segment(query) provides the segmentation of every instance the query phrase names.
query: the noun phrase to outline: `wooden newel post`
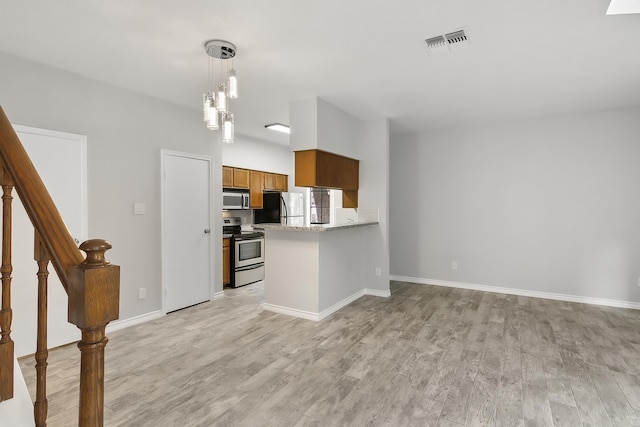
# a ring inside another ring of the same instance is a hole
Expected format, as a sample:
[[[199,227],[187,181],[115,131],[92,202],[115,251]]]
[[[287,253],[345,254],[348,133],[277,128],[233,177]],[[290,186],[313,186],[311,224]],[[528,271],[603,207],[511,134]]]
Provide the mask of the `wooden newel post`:
[[[67,319],[81,330],[83,336],[78,344],[81,354],[79,426],[86,427],[103,427],[104,391],[104,349],[108,341],[105,332],[106,325],[119,317],[120,266],[111,265],[105,258],[105,252],[112,247],[106,240],[94,239],[83,242],[79,248],[87,254],[85,261],[79,265],[70,269],[68,292],[69,302]]]

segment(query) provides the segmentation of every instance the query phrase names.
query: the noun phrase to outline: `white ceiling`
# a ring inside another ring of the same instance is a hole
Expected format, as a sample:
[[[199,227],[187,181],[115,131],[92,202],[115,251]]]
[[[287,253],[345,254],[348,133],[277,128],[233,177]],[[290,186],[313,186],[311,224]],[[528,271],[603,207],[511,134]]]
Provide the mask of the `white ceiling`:
[[[204,41],[215,38],[232,41],[239,49],[234,64],[238,72],[241,96],[232,104],[238,133],[277,143],[287,143],[287,136],[263,129],[270,122],[288,123],[288,102],[317,96],[362,119],[389,117],[392,131],[417,131],[559,113],[607,109],[640,104],[640,15],[605,15],[609,0],[541,0],[533,1],[481,0],[269,0],[181,0],[25,0],[0,2],[0,50],[189,107],[200,116],[202,91],[207,87],[208,57],[203,50]],[[428,55],[423,44],[424,39],[466,26],[472,42],[467,48],[444,55]]]

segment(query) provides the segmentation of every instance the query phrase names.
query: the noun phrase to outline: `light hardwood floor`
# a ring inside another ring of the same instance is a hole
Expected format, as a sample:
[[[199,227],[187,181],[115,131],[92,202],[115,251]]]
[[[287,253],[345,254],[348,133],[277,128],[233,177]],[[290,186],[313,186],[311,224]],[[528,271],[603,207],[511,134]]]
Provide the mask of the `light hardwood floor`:
[[[640,311],[636,311],[451,288],[392,282],[390,298],[365,296],[319,323],[263,311],[260,306],[263,290],[258,284],[226,292],[227,298],[181,310],[154,321],[112,333],[106,354],[105,426],[348,426],[371,425],[408,426],[640,426]],[[72,345],[51,351],[49,362],[49,427],[76,425],[79,351]],[[34,395],[35,362],[31,358],[20,362],[30,390]]]

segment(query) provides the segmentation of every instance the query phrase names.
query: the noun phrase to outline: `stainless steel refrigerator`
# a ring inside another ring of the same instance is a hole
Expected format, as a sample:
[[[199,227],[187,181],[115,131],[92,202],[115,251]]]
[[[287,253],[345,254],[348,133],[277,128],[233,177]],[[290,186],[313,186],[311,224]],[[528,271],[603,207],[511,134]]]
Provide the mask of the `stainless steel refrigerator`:
[[[279,223],[284,225],[297,226],[305,226],[305,220],[304,193],[282,192],[265,192],[263,195],[263,209],[254,209],[254,224],[267,223]]]

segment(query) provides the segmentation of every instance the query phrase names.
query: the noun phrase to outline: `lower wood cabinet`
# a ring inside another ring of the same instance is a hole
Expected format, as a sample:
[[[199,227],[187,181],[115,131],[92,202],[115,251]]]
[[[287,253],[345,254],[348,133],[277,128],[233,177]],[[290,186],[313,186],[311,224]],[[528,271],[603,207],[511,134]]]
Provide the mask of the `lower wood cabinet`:
[[[230,245],[230,238],[224,238],[222,248],[223,248],[222,252],[223,276],[223,286],[230,284],[231,278],[231,268]]]

